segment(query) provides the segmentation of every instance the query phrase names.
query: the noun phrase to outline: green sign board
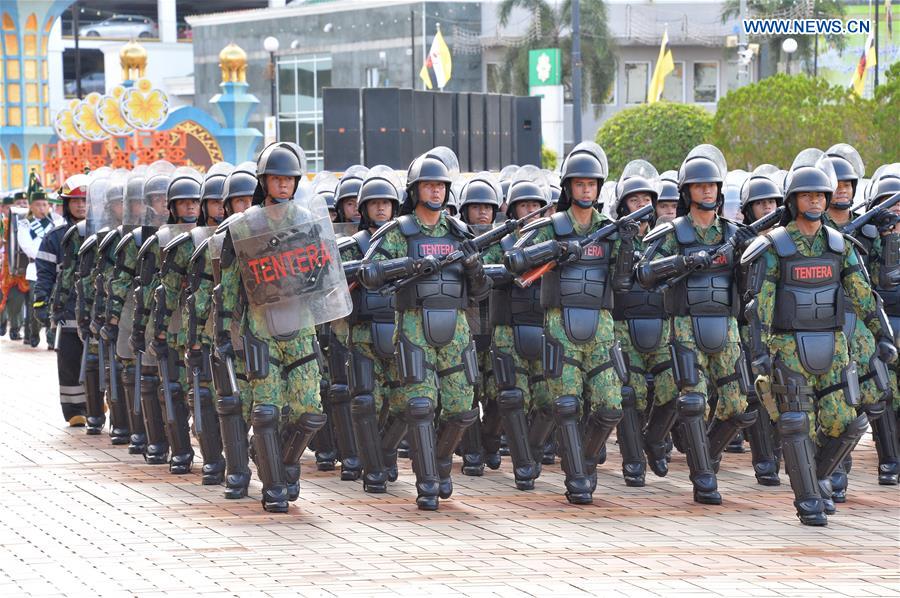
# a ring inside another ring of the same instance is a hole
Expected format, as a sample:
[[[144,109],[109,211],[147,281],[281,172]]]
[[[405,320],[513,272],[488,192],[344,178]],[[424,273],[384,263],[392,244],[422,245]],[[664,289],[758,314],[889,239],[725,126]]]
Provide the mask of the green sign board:
[[[561,57],[560,50],[556,48],[529,50],[529,87],[561,85]]]

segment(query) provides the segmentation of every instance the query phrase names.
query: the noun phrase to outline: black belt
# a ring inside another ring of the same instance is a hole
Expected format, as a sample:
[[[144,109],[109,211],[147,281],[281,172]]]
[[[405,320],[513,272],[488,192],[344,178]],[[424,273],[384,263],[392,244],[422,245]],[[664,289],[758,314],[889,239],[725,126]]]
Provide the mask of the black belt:
[[[291,371],[313,360],[317,359],[316,353],[312,353],[304,357],[293,362],[288,365],[283,367],[281,374],[281,378],[286,381]],[[270,358],[270,362],[280,366],[281,362]]]

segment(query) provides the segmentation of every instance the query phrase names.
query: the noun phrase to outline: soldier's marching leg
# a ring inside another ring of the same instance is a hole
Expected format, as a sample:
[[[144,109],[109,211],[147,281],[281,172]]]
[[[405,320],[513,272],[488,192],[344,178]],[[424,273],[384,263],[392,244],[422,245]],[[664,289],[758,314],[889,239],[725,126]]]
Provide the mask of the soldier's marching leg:
[[[328,426],[332,428],[337,449],[337,455],[341,462],[341,479],[345,481],[358,480],[363,471],[359,456],[359,451],[353,431],[351,415],[351,392],[348,386],[348,376],[347,365],[350,353],[347,347],[333,333],[329,342],[328,356],[329,360],[328,367],[331,383],[329,391],[330,407]]]
[[[122,363],[122,376],[124,395],[124,400],[126,404],[130,434],[128,449],[129,454],[143,454],[146,447],[146,434],[139,398],[136,392],[140,392],[140,380],[136,368],[135,360],[127,359]]]
[[[417,498],[416,502],[420,510],[437,510],[439,503],[438,497],[440,482],[437,466],[434,423],[434,406],[431,399],[424,397],[415,397],[408,400],[406,417],[410,428],[411,459],[416,479]]]
[[[384,427],[381,445],[388,481],[393,482],[397,480],[398,474],[397,461],[400,451],[401,444],[409,437],[408,432],[409,425],[404,412],[390,414]]]
[[[580,398],[570,395],[564,395],[554,400],[554,414],[561,455],[561,466],[565,474],[566,497],[569,502],[575,504],[592,504],[592,488],[588,468],[584,458],[585,453],[579,424]]]
[[[91,350],[87,356],[84,372],[84,387],[86,399],[86,409],[87,419],[86,434],[91,435],[99,435],[106,421],[102,390],[100,390],[100,371],[99,356]]]
[[[320,471],[334,471],[338,457],[333,428],[333,424],[329,421],[315,438],[314,442],[314,446],[317,468]],[[330,387],[329,381],[323,378],[320,382],[320,396],[324,412],[326,416],[330,416],[332,411],[329,393]]]
[[[219,485],[224,481],[226,464],[223,454],[223,444],[220,426],[212,392],[208,386],[199,386],[200,398],[194,396],[194,389],[190,391],[191,402],[194,406],[194,418],[193,425],[203,459],[202,474],[202,485]],[[196,417],[199,406],[200,418]]]
[[[232,395],[217,398],[216,409],[219,416],[219,423],[222,442],[225,455],[225,491],[224,495],[226,499],[238,499],[246,496],[251,477],[249,466],[247,426],[242,411],[242,402],[238,396]]]
[[[60,340],[57,349],[57,362],[61,407],[63,416],[71,427],[79,427],[86,425],[85,408],[85,391],[83,386],[79,381],[80,367],[83,345],[77,333],[76,329],[63,327],[60,331]]]
[[[654,370],[654,382],[653,403],[650,409],[644,437],[644,450],[650,467],[654,474],[660,477],[665,477],[668,472],[669,453],[672,445],[671,440],[674,436],[677,417],[676,398],[678,394],[678,389],[675,378],[675,372],[672,366]]]
[[[516,487],[520,490],[530,490],[534,488],[534,480],[537,476],[536,464],[531,452],[528,440],[528,427],[524,410],[524,395],[521,389],[513,388],[501,390],[497,400],[500,414],[507,437],[510,455],[513,465]]]
[[[155,365],[146,363],[149,356],[145,356],[145,364],[142,368],[141,379],[141,408],[144,421],[147,440],[144,457],[147,464],[163,464],[168,463],[169,445],[165,430],[165,424],[163,418],[163,411],[158,395],[160,391],[160,379]]]
[[[479,415],[478,408],[448,416],[443,419],[437,439],[436,450],[437,467],[440,480],[439,487],[439,496],[443,499],[449,498],[452,494],[453,489],[451,475],[453,455],[456,447],[461,440],[465,431],[469,428],[478,420]]]
[[[482,425],[480,417],[476,417],[472,423],[465,431],[463,435],[461,444],[462,454],[462,460],[461,471],[464,475],[473,476],[482,476],[485,464],[485,452],[482,442]],[[479,414],[479,401],[476,397],[472,410]]]
[[[483,419],[481,428],[482,438],[482,442],[485,453],[485,465],[492,470],[498,470],[501,464],[501,449],[503,432],[502,425],[502,420],[496,395],[496,389],[493,385],[490,389],[490,393],[483,407],[484,411]]]
[[[876,449],[878,457],[878,481],[880,485],[897,485],[900,472],[900,447],[898,447],[898,433],[897,416],[890,404],[889,399],[879,403],[882,413],[880,417],[873,419],[871,412],[869,418],[872,426]]]
[[[374,396],[375,386],[375,363],[371,357],[362,353],[361,347],[355,345],[350,348],[348,373],[349,391],[353,396],[351,407],[352,428],[356,448],[361,464],[364,491],[371,493],[386,493],[387,472],[381,447],[381,437],[378,427],[378,410]]]
[[[168,359],[168,371],[170,379],[167,381],[161,378],[158,399],[165,423],[165,431],[171,452],[169,460],[169,472],[175,474],[188,474],[191,470],[194,455],[190,434],[188,398],[182,387],[180,380],[184,371],[183,364],[176,359],[175,348],[171,346],[163,359]],[[168,399],[165,386],[168,385]]]
[[[115,445],[129,444],[131,435],[129,427],[128,409],[122,376],[124,365],[118,358],[110,355],[109,359],[116,359],[115,368],[109,368],[109,385],[107,389],[107,395],[110,413],[110,425],[109,432],[111,443]],[[112,385],[116,385],[115,400],[113,400]],[[113,369],[115,370],[115,375],[111,375]]]
[[[687,392],[679,397],[676,404],[678,416],[685,442],[686,459],[690,470],[690,478],[694,487],[694,501],[703,504],[721,504],[721,496],[717,490],[717,481],[708,447],[705,421],[706,397],[698,392]]]
[[[287,512],[289,507],[287,481],[287,476],[283,462],[279,430],[280,411],[277,406],[270,404],[262,404],[256,403],[253,408],[251,415],[251,422],[253,430],[252,440],[258,469],[258,473],[263,485],[261,502],[265,511],[278,513]]]
[[[300,459],[312,439],[327,423],[325,414],[307,412],[300,415],[297,419],[286,424],[283,431],[283,461],[289,501],[295,501],[299,496]]]
[[[633,487],[641,487],[645,485],[646,460],[642,449],[641,438],[641,417],[638,409],[635,389],[630,386],[622,386],[622,417],[617,426],[617,434],[618,444],[622,458],[622,466],[623,476],[626,486]]]
[[[710,375],[715,381],[719,399],[717,403],[714,417],[708,431],[709,451],[713,463],[714,471],[718,472],[722,453],[736,435],[756,421],[757,413],[753,411],[747,411],[747,400],[746,395],[751,385],[745,357],[738,343],[726,343],[722,351],[707,357]]]
[[[535,462],[535,480],[540,476],[542,464],[548,464],[545,460],[546,456],[545,450],[555,426],[555,421],[553,407],[552,406],[536,406],[532,408],[530,415],[530,421],[528,439],[532,457]],[[553,460],[549,463],[552,464]]]
[[[756,421],[744,431],[748,440],[751,451],[751,458],[757,482],[761,485],[768,486],[777,486],[781,484],[778,475],[778,463],[775,453],[775,445],[774,428],[767,409],[763,406],[754,388],[748,394],[749,411],[757,413]]]

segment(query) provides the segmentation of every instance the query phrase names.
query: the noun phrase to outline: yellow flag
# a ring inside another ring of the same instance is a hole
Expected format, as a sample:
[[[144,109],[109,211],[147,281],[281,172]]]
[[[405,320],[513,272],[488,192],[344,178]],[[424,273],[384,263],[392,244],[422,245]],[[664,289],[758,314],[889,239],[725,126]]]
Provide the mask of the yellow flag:
[[[663,36],[657,63],[649,86],[648,93],[647,102],[652,103],[657,102],[663,93],[665,77],[674,70],[674,63],[672,53],[667,47],[668,41],[667,31],[665,31]]]
[[[452,71],[452,59],[450,50],[443,38],[439,24],[425,63],[420,71],[420,77],[427,89],[439,88],[443,89],[450,80]]]
[[[874,67],[877,61],[874,43],[874,36],[871,32],[866,40],[866,44],[853,75],[851,82],[851,86],[854,92],[861,97],[864,91],[866,79],[866,71]]]

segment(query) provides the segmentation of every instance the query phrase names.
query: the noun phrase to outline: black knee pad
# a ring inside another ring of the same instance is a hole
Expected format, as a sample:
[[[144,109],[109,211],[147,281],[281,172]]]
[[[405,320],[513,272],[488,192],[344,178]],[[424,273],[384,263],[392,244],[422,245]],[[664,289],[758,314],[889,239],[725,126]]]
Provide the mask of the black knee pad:
[[[242,415],[242,400],[237,396],[227,396],[217,398],[216,407],[217,412],[220,416],[237,415]]]
[[[254,428],[265,429],[274,429],[277,425],[280,419],[280,413],[278,409],[275,405],[267,404],[254,405],[251,415],[251,423]]]
[[[805,412],[799,412],[793,411],[780,414],[778,425],[778,430],[782,437],[789,437],[809,434],[809,415]]]
[[[354,397],[351,402],[351,412],[353,416],[375,415],[377,411],[375,400],[373,396],[369,394],[361,394]]]
[[[672,342],[670,349],[674,380],[679,389],[691,386],[696,386],[699,382],[699,369],[695,352],[687,347],[676,342]]]
[[[434,416],[434,407],[432,402],[430,399],[422,397],[415,397],[408,400],[407,405],[407,413],[412,421],[418,421],[433,420]]]
[[[524,394],[522,390],[517,388],[501,390],[498,394],[497,401],[501,413],[505,413],[524,410]]]
[[[349,354],[348,381],[351,394],[355,395],[360,394],[371,394],[374,390],[375,386],[374,371],[374,364],[373,360],[353,349]]]
[[[688,417],[705,416],[706,401],[704,396],[698,393],[687,393],[677,398],[676,408],[680,416]]]

